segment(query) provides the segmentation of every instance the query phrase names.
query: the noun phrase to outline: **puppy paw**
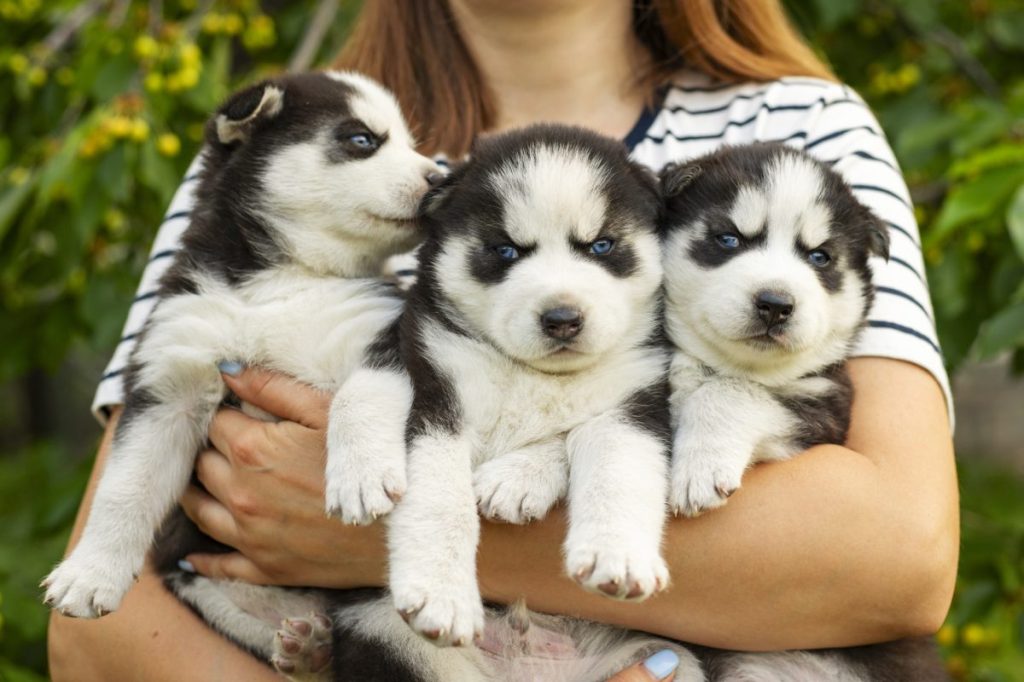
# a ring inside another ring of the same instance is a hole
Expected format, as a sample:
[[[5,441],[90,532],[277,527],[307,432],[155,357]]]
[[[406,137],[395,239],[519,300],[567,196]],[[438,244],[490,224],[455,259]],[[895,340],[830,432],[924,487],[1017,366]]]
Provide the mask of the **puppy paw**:
[[[365,525],[390,512],[406,490],[406,476],[404,452],[400,455],[364,457],[362,462],[350,456],[339,470],[328,476],[325,492],[327,515],[341,519],[346,524]]]
[[[459,589],[456,584],[450,583],[443,589],[429,591],[421,588],[392,588],[394,603],[400,615],[414,631],[439,646],[465,646],[479,639],[483,633],[484,611],[477,589]]]
[[[96,618],[115,611],[119,606],[124,595],[131,586],[136,576],[134,571],[96,553],[75,551],[45,578],[41,586],[47,588],[44,603],[66,616],[80,618]]]
[[[731,495],[740,487],[748,458],[723,456],[715,458],[684,452],[678,454],[673,467],[669,495],[669,508],[674,514],[694,517],[712,509],[723,506]]]
[[[486,518],[517,524],[525,524],[545,516],[564,494],[566,483],[557,476],[538,475],[521,457],[511,454],[483,463],[475,472],[473,480],[474,490],[480,511]]]
[[[670,581],[667,565],[656,551],[632,550],[622,543],[603,543],[603,546],[580,544],[568,547],[566,554],[566,569],[570,576],[583,587],[593,592],[618,599],[641,601],[667,588]]]
[[[310,682],[321,679],[321,673],[325,672],[331,660],[331,624],[328,618],[321,614],[313,613],[306,617],[284,619],[274,638],[271,662],[277,671],[294,682]]]

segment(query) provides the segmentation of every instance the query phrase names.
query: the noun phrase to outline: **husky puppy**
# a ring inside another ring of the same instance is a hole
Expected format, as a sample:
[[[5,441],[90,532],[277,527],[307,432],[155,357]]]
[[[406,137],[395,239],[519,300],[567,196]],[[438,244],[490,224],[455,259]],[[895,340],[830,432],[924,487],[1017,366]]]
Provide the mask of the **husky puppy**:
[[[671,510],[691,517],[722,505],[739,486],[744,472],[754,462],[786,459],[816,444],[846,442],[853,392],[844,364],[874,298],[869,257],[888,258],[888,228],[867,208],[858,202],[840,176],[821,162],[779,143],[726,148],[661,173],[665,205],[665,330],[674,347],[670,371],[671,413],[675,430],[669,500]],[[856,648],[751,654],[695,648],[709,680],[759,681],[810,680],[875,681],[940,680],[949,678],[934,646],[926,637]]]
[[[323,390],[333,390],[361,360],[368,345],[401,311],[401,298],[375,278],[387,257],[409,249],[420,240],[413,217],[427,187],[443,178],[436,164],[417,153],[394,97],[375,83],[354,73],[327,72],[274,78],[235,95],[210,119],[196,206],[180,251],[159,286],[159,303],[146,325],[125,374],[126,402],[82,538],[72,553],[45,579],[46,603],[68,616],[93,618],[114,611],[137,575],[157,530],[184,490],[213,415],[227,395],[216,364],[229,359],[278,370]],[[214,582],[196,576],[180,585],[197,591],[188,601],[224,632],[233,596],[259,601],[272,589],[243,586],[220,592]],[[268,659],[277,622],[262,628],[245,626],[234,638],[266,636],[264,642],[242,642]],[[169,537],[179,553],[192,541],[187,531]],[[306,601],[285,599],[289,609]]]
[[[838,174],[805,154],[776,143],[724,149],[663,173],[667,229],[665,247],[665,327],[675,348],[671,366],[671,406],[675,432],[669,501],[673,511],[691,516],[719,506],[739,487],[744,471],[755,462],[788,458],[816,444],[845,442],[853,390],[843,365],[873,300],[869,256],[888,257],[888,236],[886,226],[856,199]]]
[[[343,384],[332,406],[328,445],[327,500],[329,512],[359,524],[389,512],[390,586],[394,609],[378,600],[356,621],[352,607],[333,619],[346,646],[335,646],[336,679],[515,680],[545,655],[529,655],[539,640],[566,654],[543,679],[604,679],[665,641],[583,621],[530,614],[521,607],[486,617],[475,575],[480,508],[487,517],[520,524],[541,516],[566,496],[570,522],[565,544],[566,572],[585,588],[614,598],[640,600],[668,586],[669,576],[660,553],[668,463],[667,357],[660,333],[661,256],[657,228],[660,201],[655,177],[629,160],[621,144],[577,128],[538,126],[482,140],[463,163],[425,197],[419,213],[427,237],[419,252],[420,272],[403,314],[369,351],[367,363]],[[374,668],[352,655],[369,641],[384,644],[389,656],[373,655]],[[677,645],[683,659],[681,680],[700,675],[696,660]]]

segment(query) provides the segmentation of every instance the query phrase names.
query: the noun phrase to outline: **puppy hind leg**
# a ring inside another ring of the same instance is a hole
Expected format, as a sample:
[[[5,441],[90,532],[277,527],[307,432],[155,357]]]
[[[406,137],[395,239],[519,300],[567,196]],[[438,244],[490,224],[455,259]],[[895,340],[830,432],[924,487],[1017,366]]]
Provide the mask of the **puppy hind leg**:
[[[157,528],[184,490],[191,472],[193,459],[205,433],[206,424],[196,425],[189,415],[167,406],[156,405],[130,417],[118,431],[109,459],[99,483],[82,537],[73,551],[43,582],[47,589],[46,602],[67,615],[78,617],[97,617],[115,610],[140,570]]]

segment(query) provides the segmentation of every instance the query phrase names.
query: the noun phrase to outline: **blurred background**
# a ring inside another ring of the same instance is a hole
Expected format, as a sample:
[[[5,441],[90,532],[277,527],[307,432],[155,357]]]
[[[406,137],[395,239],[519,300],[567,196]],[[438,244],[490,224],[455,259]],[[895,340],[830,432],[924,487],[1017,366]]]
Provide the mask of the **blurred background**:
[[[89,412],[92,391],[115,344],[163,211],[199,144],[205,118],[231,90],[262,75],[325,64],[342,44],[360,3],[349,0],[96,0],[86,1],[0,0],[0,681],[45,680],[45,611],[36,585],[62,552],[101,430]],[[963,498],[963,548],[957,596],[947,623],[938,636],[951,673],[959,680],[1024,680],[1024,382],[1017,380],[1024,363],[1024,0],[785,0],[795,22],[840,76],[867,98],[889,136],[911,187],[922,235],[937,323],[957,402],[957,447]]]

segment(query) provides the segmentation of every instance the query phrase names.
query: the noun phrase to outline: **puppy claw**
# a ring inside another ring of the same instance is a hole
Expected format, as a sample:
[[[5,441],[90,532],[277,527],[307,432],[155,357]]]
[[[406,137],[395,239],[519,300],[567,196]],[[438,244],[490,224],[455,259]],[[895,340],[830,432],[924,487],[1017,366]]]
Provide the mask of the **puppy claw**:
[[[282,620],[281,627],[276,633],[273,644],[273,651],[271,662],[275,669],[286,675],[312,675],[326,668],[331,658],[330,640],[331,636],[331,621],[322,614],[311,613],[307,618],[289,618]]]

